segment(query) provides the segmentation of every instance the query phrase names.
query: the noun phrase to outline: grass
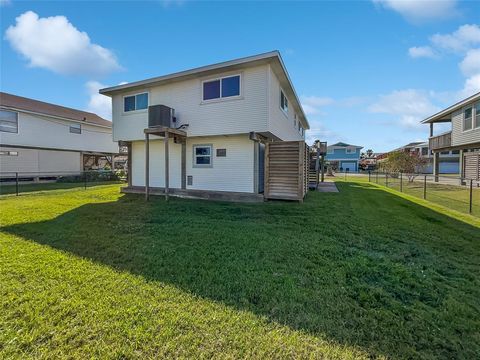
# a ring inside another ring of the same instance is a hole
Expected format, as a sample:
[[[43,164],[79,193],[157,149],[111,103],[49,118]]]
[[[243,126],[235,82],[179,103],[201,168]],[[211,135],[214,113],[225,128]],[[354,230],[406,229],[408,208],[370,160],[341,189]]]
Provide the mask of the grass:
[[[427,181],[426,196],[427,200],[445,207],[451,209],[464,213],[469,213],[469,183],[464,186],[449,185]],[[389,188],[394,189],[419,198],[423,198],[424,190],[424,185],[422,177],[418,176],[411,183],[404,177],[402,187],[400,187],[400,178],[389,178],[387,183]],[[480,218],[480,188],[474,185],[472,196],[472,215]],[[355,181],[359,181],[368,182],[368,175],[363,176],[355,176]],[[378,180],[379,185],[385,186],[385,178],[383,174]],[[376,177],[372,174],[371,179],[372,183],[376,182]],[[443,174],[441,179],[446,180]],[[343,179],[341,176],[339,179]]]
[[[38,182],[40,183],[29,182],[25,183],[19,182],[18,190],[20,194],[34,192],[40,192],[54,190],[79,189],[86,187],[84,182]],[[5,185],[0,182],[0,195],[16,195],[16,185]],[[115,184],[122,183],[119,181],[107,181],[97,182],[91,181],[87,183],[87,187],[97,186],[100,184]]]
[[[445,209],[406,195],[400,196],[370,184],[353,182],[338,182],[340,194],[310,193],[304,204],[273,202],[262,204],[240,204],[174,199],[167,203],[160,197],[146,204],[141,196],[119,194],[119,185],[101,186],[83,190],[56,191],[3,198],[0,204],[0,358],[160,358],[164,357],[221,358],[445,358],[475,358],[480,351],[480,221],[473,217]]]

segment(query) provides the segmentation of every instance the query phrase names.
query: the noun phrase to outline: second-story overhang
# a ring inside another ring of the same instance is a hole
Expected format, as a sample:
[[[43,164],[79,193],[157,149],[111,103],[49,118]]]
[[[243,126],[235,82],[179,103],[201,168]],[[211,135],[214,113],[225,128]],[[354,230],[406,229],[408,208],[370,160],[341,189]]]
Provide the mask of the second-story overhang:
[[[425,119],[420,122],[423,124],[427,124],[447,122],[451,122],[452,114],[457,111],[468,105],[480,100],[480,92],[479,92],[463,100],[458,102],[451,106]]]

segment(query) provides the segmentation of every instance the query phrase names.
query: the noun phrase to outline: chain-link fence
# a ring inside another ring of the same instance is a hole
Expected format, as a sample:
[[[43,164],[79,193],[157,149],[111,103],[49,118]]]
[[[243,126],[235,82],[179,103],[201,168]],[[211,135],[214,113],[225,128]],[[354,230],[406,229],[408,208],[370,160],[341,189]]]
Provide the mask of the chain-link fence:
[[[53,190],[81,188],[86,189],[93,186],[120,183],[125,183],[127,179],[127,175],[125,171],[121,170],[112,171],[108,170],[93,170],[89,171],[65,172],[0,172],[0,195],[20,195],[24,193]]]
[[[455,175],[444,175],[436,176],[429,174],[395,173],[378,172],[357,173],[349,173],[335,174],[340,178],[375,183],[417,197],[425,199],[438,204],[461,212],[468,213],[480,217],[480,180],[462,178]]]

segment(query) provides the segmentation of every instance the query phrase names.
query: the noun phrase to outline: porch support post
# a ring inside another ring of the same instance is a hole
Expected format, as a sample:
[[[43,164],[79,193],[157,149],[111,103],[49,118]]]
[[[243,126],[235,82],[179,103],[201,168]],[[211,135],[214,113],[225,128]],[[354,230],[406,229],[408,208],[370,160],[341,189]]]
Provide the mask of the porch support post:
[[[439,178],[439,158],[440,152],[436,151],[438,152],[434,152],[433,157],[433,169],[434,181],[437,182],[438,182]]]
[[[184,191],[186,188],[186,139],[182,139],[181,148],[181,187]]]
[[[128,142],[127,147],[127,175],[128,187],[131,187],[132,185],[132,143],[130,142]]]
[[[169,185],[169,134],[167,130],[165,133],[164,141],[165,149],[165,200],[168,201]]]
[[[459,173],[461,178],[460,180],[460,184],[464,183],[463,182],[463,178],[465,177],[464,166],[464,151],[462,148],[459,152]]]
[[[149,199],[149,134],[145,132],[145,200],[148,201]]]
[[[430,137],[434,136],[433,135],[433,123],[430,123]]]

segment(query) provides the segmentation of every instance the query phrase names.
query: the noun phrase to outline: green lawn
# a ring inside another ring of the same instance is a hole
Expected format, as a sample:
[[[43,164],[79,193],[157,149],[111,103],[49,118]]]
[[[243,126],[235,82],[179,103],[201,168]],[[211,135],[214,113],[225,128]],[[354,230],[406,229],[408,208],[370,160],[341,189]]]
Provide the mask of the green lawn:
[[[80,189],[86,187],[84,182],[42,182],[36,183],[32,182],[22,183],[20,180],[19,184],[18,189],[19,194],[34,192],[38,192],[54,190],[76,189]],[[0,182],[0,195],[16,195],[16,185],[4,185]],[[90,181],[86,184],[88,189],[88,187],[96,186],[102,184],[115,184],[122,183],[119,181],[104,181],[100,182]]]
[[[260,204],[237,204],[191,200],[154,198],[146,204],[141,196],[119,194],[119,185],[99,186],[84,190],[60,190],[0,199],[0,358],[111,358],[116,359],[178,357],[203,358],[422,358],[429,359],[476,358],[480,352],[480,223],[478,218],[446,210],[411,197],[402,196],[370,184],[352,181],[338,183],[340,194],[310,192],[304,204],[280,202]]]
[[[449,185],[427,181],[426,197],[428,201],[432,202],[457,211],[465,213],[469,213],[469,200],[470,194],[468,182],[466,186]],[[416,197],[423,198],[424,192],[424,183],[422,175],[418,176],[410,183],[405,176],[402,180],[402,188],[400,185],[400,178],[393,178],[389,177],[386,183],[383,173],[378,179],[378,184],[384,186],[397,190]],[[472,215],[480,217],[480,188],[474,185],[472,195]],[[368,175],[360,176],[356,176],[352,179],[347,177],[347,180],[368,182]],[[371,182],[375,184],[377,180],[374,173],[371,176]],[[443,174],[440,178],[444,181],[448,178]],[[340,176],[339,179],[343,180],[344,178]]]

